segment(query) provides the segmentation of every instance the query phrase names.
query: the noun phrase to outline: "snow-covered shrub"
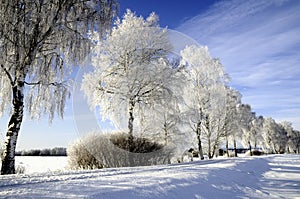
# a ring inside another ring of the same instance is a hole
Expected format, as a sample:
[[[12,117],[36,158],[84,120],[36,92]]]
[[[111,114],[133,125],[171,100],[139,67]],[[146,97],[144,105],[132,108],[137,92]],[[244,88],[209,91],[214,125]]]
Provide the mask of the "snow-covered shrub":
[[[16,166],[16,172],[15,170],[16,174],[24,174],[26,169],[25,166],[19,165]]]
[[[80,139],[67,148],[68,162],[70,168],[73,169],[99,169],[105,167],[99,163],[99,162],[88,148],[91,148],[89,147],[88,147],[92,140],[92,135],[81,140]]]
[[[77,141],[73,144],[67,148],[69,165],[71,169],[93,169],[115,167],[137,166],[141,166],[161,164],[168,164],[173,150],[169,147],[164,147],[160,144],[154,143],[144,138],[134,138],[134,142],[133,153],[129,152],[126,147],[128,147],[128,135],[119,133],[117,134],[91,134]]]

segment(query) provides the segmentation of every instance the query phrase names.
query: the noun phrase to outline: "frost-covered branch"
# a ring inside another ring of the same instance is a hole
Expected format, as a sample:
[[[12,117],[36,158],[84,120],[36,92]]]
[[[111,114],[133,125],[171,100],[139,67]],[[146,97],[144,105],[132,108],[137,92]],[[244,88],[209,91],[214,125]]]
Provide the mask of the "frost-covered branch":
[[[116,25],[111,34],[107,35],[106,39],[95,48],[96,55],[93,59],[93,65],[95,69],[92,73],[88,74],[84,77],[82,88],[88,97],[90,105],[94,107],[98,105],[101,107],[101,114],[105,119],[109,119],[118,126],[127,127],[131,136],[133,135],[133,130],[139,129],[141,131],[146,128],[135,125],[142,122],[146,127],[147,110],[152,113],[153,107],[165,106],[173,94],[171,87],[177,83],[174,83],[175,77],[175,70],[166,62],[168,50],[171,49],[171,45],[168,41],[166,31],[157,26],[157,21],[152,21],[153,26],[149,27],[149,22],[140,17],[135,16],[131,11],[128,11],[122,20],[116,22]]]
[[[222,128],[224,120],[225,106],[225,98],[226,94],[225,89],[225,83],[226,85],[224,70],[221,64],[215,59],[210,56],[207,47],[203,47],[189,46],[181,52],[183,59],[186,63],[188,69],[187,73],[187,77],[190,83],[186,85],[185,94],[185,100],[187,107],[186,114],[190,127],[196,134],[198,145],[198,150],[202,151],[202,141],[205,141],[208,155],[211,159],[220,140],[223,135],[220,129]]]
[[[71,74],[73,66],[81,62],[90,51],[92,42],[88,37],[90,32],[99,31],[100,39],[104,32],[111,28],[111,23],[116,13],[117,2],[114,0],[90,0],[86,1],[76,0],[58,0],[48,1],[26,0],[2,0],[0,3],[0,49],[1,53],[0,60],[1,65],[0,68],[1,74],[6,74],[0,76],[0,117],[3,111],[8,111],[11,115],[8,126],[4,157],[2,163],[1,174],[11,174],[15,173],[14,162],[14,154],[19,133],[24,113],[24,106],[29,114],[31,119],[39,119],[42,113],[49,115],[49,121],[52,121],[56,112],[63,118],[63,114],[66,100],[70,95],[70,89],[65,81]],[[28,90],[25,86],[29,86]]]

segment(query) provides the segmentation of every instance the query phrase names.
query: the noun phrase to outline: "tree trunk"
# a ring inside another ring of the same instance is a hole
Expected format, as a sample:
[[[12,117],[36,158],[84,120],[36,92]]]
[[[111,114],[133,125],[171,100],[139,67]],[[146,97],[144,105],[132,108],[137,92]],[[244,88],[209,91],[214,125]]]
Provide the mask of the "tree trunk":
[[[15,172],[15,151],[17,142],[18,134],[19,133],[23,117],[24,101],[24,85],[23,81],[19,81],[13,88],[13,110],[12,115],[9,122],[8,127],[6,138],[4,153],[4,156],[2,162],[1,175],[10,174],[14,174]]]
[[[198,146],[198,150],[199,152],[198,157],[202,160],[204,159],[202,147],[201,138],[201,131],[200,127],[201,129],[201,125],[199,122],[197,125],[197,133],[196,131],[197,136]]]
[[[250,141],[248,141],[250,153],[250,157],[251,156],[253,155],[252,150],[251,144]]]
[[[211,146],[211,140],[209,136],[208,141],[208,155],[209,159],[212,159]]]
[[[212,153],[211,156],[212,159],[215,155],[216,149],[218,146],[218,141],[214,142]]]
[[[133,130],[134,114],[133,116],[134,106],[135,105],[132,99],[131,101],[130,99],[129,104],[129,113],[128,128],[129,132],[128,141],[128,148],[129,152],[134,152],[134,143]],[[128,152],[128,156],[129,166],[134,166],[134,159],[133,154],[129,153]]]
[[[198,150],[199,152],[198,157],[202,160],[204,160],[204,157],[202,148],[201,139],[198,139]],[[201,137],[199,136],[198,136],[196,137]]]
[[[168,143],[168,136],[167,125],[165,122],[164,126],[163,131],[164,129],[164,145],[166,146]]]
[[[229,146],[227,145],[229,145],[228,141],[228,137],[226,137],[226,152],[228,159],[229,157]]]
[[[237,154],[236,140],[234,138],[234,157],[238,157]]]
[[[134,105],[135,105],[133,101],[131,99],[129,102],[129,117],[128,124],[129,136],[129,140],[128,145],[129,143],[129,149],[131,153],[133,149],[133,147],[132,149],[133,145],[133,130],[134,114],[133,116]]]

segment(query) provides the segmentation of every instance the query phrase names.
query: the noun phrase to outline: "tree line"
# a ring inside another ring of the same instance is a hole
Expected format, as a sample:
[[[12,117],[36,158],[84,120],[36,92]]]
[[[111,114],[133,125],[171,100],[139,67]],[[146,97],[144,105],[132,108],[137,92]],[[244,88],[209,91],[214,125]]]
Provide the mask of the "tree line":
[[[93,70],[85,75],[81,87],[87,97],[88,102],[93,109],[99,106],[102,119],[112,121],[115,126],[129,133],[129,141],[140,135],[165,144],[172,143],[176,145],[186,147],[190,145],[196,146],[200,158],[204,160],[204,153],[211,159],[215,156],[218,149],[224,145],[228,148],[229,143],[233,144],[235,149],[238,141],[250,149],[259,147],[273,153],[281,153],[288,152],[299,153],[300,139],[299,131],[293,129],[292,124],[288,122],[277,123],[271,118],[264,118],[255,114],[252,110],[251,106],[242,102],[242,96],[240,92],[229,86],[230,79],[219,59],[211,57],[207,47],[193,45],[184,47],[178,56],[172,54],[173,43],[169,41],[167,29],[159,27],[158,18],[153,12],[146,19],[137,16],[128,9],[122,19],[116,21],[112,31],[102,40],[97,40],[98,45],[94,48],[95,52],[92,58]]]
[[[14,154],[17,156],[67,156],[67,152],[66,148],[62,147],[54,147],[56,148],[48,149],[36,149],[26,150],[18,151]]]

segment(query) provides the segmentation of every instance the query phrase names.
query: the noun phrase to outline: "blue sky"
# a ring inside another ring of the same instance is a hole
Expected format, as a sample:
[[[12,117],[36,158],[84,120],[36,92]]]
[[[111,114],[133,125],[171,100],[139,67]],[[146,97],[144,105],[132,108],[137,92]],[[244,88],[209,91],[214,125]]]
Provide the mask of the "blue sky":
[[[296,129],[300,130],[300,29],[300,1],[294,0],[278,0],[274,1],[268,0],[228,0],[224,1],[202,0],[190,0],[186,1],[178,0],[120,0],[120,16],[128,8],[145,17],[153,11],[159,15],[161,26],[182,32],[194,39],[201,45],[207,45],[212,55],[220,59],[226,70],[231,77],[231,86],[238,89],[243,95],[243,102],[250,104],[256,113],[265,117],[273,117],[277,121],[286,120],[291,121]],[[18,149],[41,148],[60,146],[66,146],[79,136],[74,123],[71,99],[67,106],[64,120],[55,119],[50,127],[45,117],[40,121],[30,122],[25,118],[18,143]],[[4,117],[0,121],[0,141],[4,137],[8,118]]]
[[[176,29],[194,38],[202,45],[207,45],[213,56],[220,58],[222,63],[225,67],[232,79],[231,85],[239,90],[243,96],[243,102],[250,104],[255,112],[266,117],[272,117],[278,121],[285,120],[291,121],[296,129],[300,129],[300,11],[300,1],[287,0],[267,1],[255,0],[247,1],[234,0],[230,1],[221,1],[215,4],[205,11],[199,14],[179,25]]]

